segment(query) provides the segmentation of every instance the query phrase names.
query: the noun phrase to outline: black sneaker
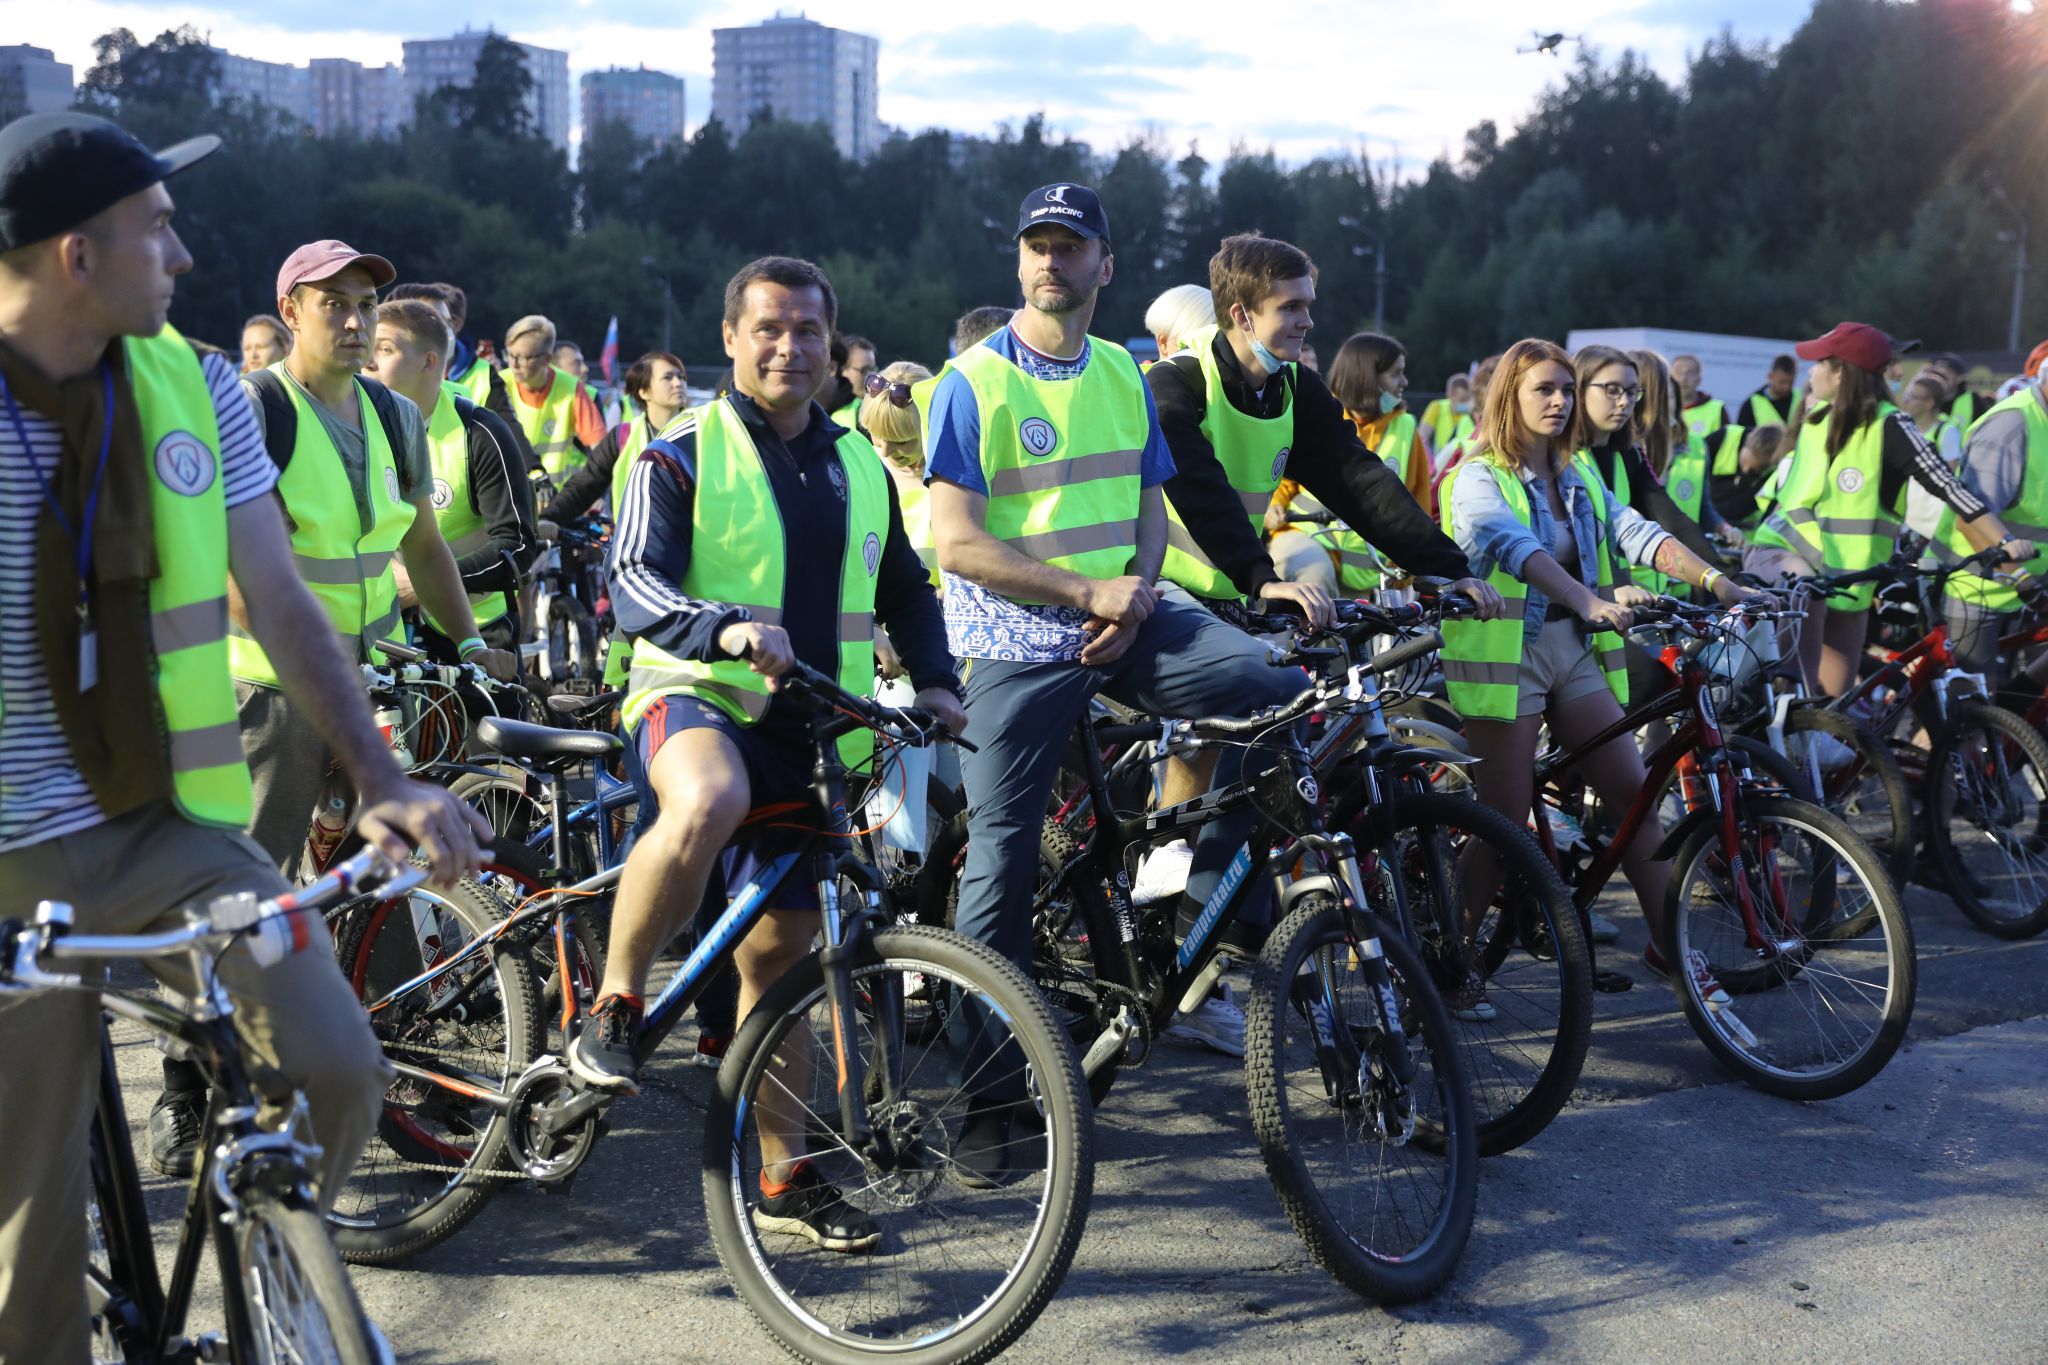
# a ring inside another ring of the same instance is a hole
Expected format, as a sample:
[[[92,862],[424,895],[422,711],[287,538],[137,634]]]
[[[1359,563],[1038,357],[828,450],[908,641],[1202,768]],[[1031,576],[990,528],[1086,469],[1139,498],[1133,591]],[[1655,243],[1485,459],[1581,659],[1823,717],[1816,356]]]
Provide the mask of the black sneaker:
[[[195,1168],[207,1098],[206,1091],[166,1091],[160,1095],[152,1109],[148,1123],[149,1163],[157,1172],[171,1179],[185,1180],[191,1177]]]
[[[966,1188],[978,1190],[996,1188],[1006,1183],[1013,1173],[1010,1156],[1014,1105],[1004,1105],[994,1108],[970,1108],[951,1153],[951,1173],[955,1181]]]
[[[598,1001],[567,1050],[567,1064],[572,1072],[591,1086],[636,1095],[639,1060],[635,1047],[644,1009],[640,1001],[621,995],[608,995]]]
[[[764,1195],[751,1212],[755,1227],[764,1232],[778,1232],[806,1237],[821,1248],[843,1254],[871,1250],[881,1239],[881,1229],[868,1214],[846,1203],[837,1187],[826,1181],[809,1160],[798,1163],[787,1185],[775,1196]]]

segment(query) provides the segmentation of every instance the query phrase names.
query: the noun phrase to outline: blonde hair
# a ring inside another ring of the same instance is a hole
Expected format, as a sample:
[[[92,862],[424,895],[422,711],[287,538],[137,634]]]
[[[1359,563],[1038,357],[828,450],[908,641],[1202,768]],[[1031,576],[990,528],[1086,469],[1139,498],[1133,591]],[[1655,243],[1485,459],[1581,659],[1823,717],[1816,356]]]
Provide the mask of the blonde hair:
[[[1156,298],[1146,311],[1144,322],[1147,331],[1156,338],[1165,337],[1175,350],[1183,348],[1191,334],[1217,322],[1211,290],[1199,284],[1181,284],[1169,288]],[[1168,359],[1174,351],[1162,351],[1160,359]]]
[[[1521,417],[1518,392],[1520,380],[1527,371],[1540,363],[1558,363],[1569,375],[1574,371],[1571,358],[1560,345],[1543,339],[1525,338],[1507,349],[1487,384],[1482,427],[1484,446],[1502,465],[1519,472],[1523,465],[1520,447],[1536,435]],[[1562,434],[1556,441],[1546,438],[1544,444],[1552,447],[1553,463],[1557,463],[1555,445],[1564,438]]]
[[[556,329],[551,320],[544,315],[534,314],[525,316],[514,322],[507,332],[505,342],[508,351],[524,335],[538,333],[545,336],[550,362],[556,349]]]
[[[916,404],[898,407],[885,393],[862,397],[859,410],[859,423],[877,443],[922,444],[920,417]],[[888,381],[914,384],[932,378],[932,372],[915,362],[897,361],[880,370],[881,377]]]

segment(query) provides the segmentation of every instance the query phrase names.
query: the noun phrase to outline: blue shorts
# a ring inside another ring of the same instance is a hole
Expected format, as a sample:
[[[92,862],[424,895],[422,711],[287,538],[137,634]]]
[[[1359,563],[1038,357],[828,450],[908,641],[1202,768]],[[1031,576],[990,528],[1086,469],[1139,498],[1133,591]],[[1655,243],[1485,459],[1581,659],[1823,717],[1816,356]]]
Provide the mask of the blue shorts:
[[[710,729],[724,735],[741,755],[755,810],[786,803],[802,803],[806,809],[774,814],[741,827],[722,856],[720,870],[729,896],[764,874],[775,859],[788,854],[805,843],[805,830],[791,826],[810,823],[812,757],[808,749],[775,742],[754,728],[742,725],[716,706],[690,695],[662,697],[651,705],[633,729],[633,741],[639,764],[635,775],[644,809],[654,811],[657,803],[648,778],[655,755],[670,737],[685,730]],[[818,910],[817,889],[805,867],[791,868],[767,900],[768,909]]]

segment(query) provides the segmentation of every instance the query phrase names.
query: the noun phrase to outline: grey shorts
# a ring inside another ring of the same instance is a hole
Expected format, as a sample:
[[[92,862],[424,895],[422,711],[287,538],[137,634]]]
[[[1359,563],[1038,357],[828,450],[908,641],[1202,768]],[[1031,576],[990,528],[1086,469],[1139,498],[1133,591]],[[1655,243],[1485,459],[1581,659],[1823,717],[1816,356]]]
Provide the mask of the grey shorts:
[[[1608,683],[1594,656],[1591,643],[1581,623],[1575,620],[1546,621],[1538,638],[1525,644],[1518,685],[1517,718],[1540,715],[1550,708],[1596,693],[1609,693]]]

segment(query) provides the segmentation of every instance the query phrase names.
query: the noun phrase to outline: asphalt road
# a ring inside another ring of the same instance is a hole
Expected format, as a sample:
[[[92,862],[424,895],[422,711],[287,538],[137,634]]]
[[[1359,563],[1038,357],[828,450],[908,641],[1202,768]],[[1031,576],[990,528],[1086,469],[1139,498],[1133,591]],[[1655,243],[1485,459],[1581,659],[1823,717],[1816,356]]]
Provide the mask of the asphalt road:
[[[1819,1360],[2048,1361],[2048,995],[2048,938],[2014,945],[1981,936],[1944,899],[1917,887],[1906,893],[1921,956],[1918,1006],[1908,1044],[1881,1076],[1851,1097],[1813,1105],[1782,1102],[1725,1079],[1659,986],[1600,998],[1592,1054],[1576,1100],[1532,1145],[1484,1164],[1474,1239],[1453,1282],[1428,1303],[1387,1311],[1359,1299],[1310,1262],[1272,1197],[1245,1113],[1240,1065],[1189,1045],[1163,1044],[1145,1071],[1125,1076],[1098,1116],[1098,1170],[1088,1231],[1062,1292],[1010,1355],[1021,1362],[1183,1357],[1226,1361]],[[710,1072],[660,1059],[640,1099],[614,1109],[615,1127],[565,1197],[512,1188],[453,1240],[403,1268],[355,1272],[364,1302],[410,1362],[758,1361],[779,1354],[728,1288],[705,1232],[697,1162]],[[137,1140],[156,1084],[156,1052],[125,1028],[117,1050]],[[1641,949],[1641,923],[1611,894],[1600,908],[1625,926],[1624,948]],[[154,1181],[159,1226],[176,1216],[177,1191]]]

